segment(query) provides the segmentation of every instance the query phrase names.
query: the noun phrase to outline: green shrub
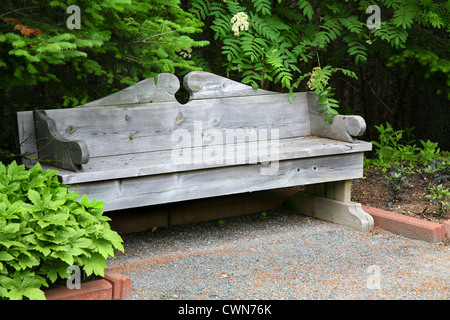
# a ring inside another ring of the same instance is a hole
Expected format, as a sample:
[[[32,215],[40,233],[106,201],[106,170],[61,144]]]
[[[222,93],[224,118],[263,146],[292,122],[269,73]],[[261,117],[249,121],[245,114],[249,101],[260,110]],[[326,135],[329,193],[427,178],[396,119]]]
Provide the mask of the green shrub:
[[[449,205],[450,194],[450,190],[448,188],[444,188],[442,184],[435,186],[430,185],[427,189],[429,193],[425,197],[438,204],[438,209],[436,209],[437,214],[441,216],[445,215],[446,213],[446,209]]]
[[[440,150],[437,143],[427,140],[426,142],[422,140],[419,141],[422,147],[418,147],[414,140],[407,139],[411,134],[411,129],[401,130],[395,130],[387,121],[385,126],[384,124],[375,127],[380,135],[378,141],[371,141],[375,147],[375,159],[368,162],[380,167],[386,169],[394,165],[402,165],[407,164],[412,167],[416,165],[428,165],[434,161],[442,158]],[[409,132],[405,138],[404,134]]]
[[[126,85],[132,85],[145,78],[149,78],[163,72],[185,72],[198,69],[190,58],[182,53],[193,48],[206,45],[207,41],[196,41],[190,36],[201,31],[202,23],[180,8],[178,0],[111,0],[49,1],[23,0],[23,1],[0,1],[0,92],[13,108],[31,109],[40,105],[45,107],[76,106],[111,93]],[[66,12],[70,4],[77,5],[80,11],[81,29],[69,29],[65,22],[72,16]],[[38,95],[42,99],[33,99]],[[28,93],[20,95],[19,91]]]
[[[0,299],[45,299],[42,288],[47,287],[59,279],[64,279],[70,276],[66,269],[70,266],[75,265],[83,269],[87,276],[94,275],[102,276],[106,267],[106,259],[110,256],[114,256],[114,251],[119,250],[123,252],[122,239],[115,231],[111,230],[107,222],[109,218],[103,215],[102,207],[104,203],[99,201],[90,201],[86,195],[77,200],[80,196],[75,192],[69,192],[68,187],[61,184],[56,176],[57,170],[43,170],[39,164],[28,170],[23,166],[14,162],[7,166],[0,163]]]

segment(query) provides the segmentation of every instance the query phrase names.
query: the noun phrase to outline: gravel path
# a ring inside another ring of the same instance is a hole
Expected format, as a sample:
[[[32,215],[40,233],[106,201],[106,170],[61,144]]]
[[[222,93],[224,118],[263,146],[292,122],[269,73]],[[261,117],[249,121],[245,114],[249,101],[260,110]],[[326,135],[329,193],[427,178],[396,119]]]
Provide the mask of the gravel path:
[[[280,299],[284,300],[301,299],[403,299],[407,300],[420,299],[448,300],[450,296],[450,247],[401,237],[377,228],[371,232],[359,232],[350,228],[295,214],[284,209],[268,212],[266,218],[260,214],[224,219],[222,225],[216,221],[163,228],[156,231],[123,235],[125,251],[108,260],[109,268],[130,277],[132,281],[132,300],[202,299],[207,300],[230,299]]]

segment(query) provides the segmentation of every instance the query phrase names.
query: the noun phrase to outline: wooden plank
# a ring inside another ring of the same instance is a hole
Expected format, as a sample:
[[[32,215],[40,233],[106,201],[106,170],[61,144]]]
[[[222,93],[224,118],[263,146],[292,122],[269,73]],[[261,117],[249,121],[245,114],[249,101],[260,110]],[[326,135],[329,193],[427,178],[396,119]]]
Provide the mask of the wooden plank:
[[[34,116],[36,141],[38,150],[38,161],[61,168],[73,171],[82,171],[81,165],[88,162],[89,156],[87,146],[83,141],[69,140],[62,137],[57,131],[55,121],[47,116],[46,112],[41,110],[34,110]]]
[[[338,115],[333,118],[333,123],[331,124],[325,121],[318,108],[317,95],[313,92],[308,92],[307,96],[309,108],[309,114],[311,134],[322,137],[351,142],[356,141],[356,138],[363,135],[366,129],[366,124],[363,118],[359,116],[350,116]]]
[[[106,202],[104,209],[106,211],[165,203],[232,194],[311,184],[360,178],[363,173],[363,152],[350,154],[289,160],[281,161],[275,175],[260,175],[261,168],[268,166],[262,164],[233,166],[148,176],[111,181],[81,184],[77,186],[79,194],[87,194],[89,198]]]
[[[344,181],[338,181],[329,183],[325,183],[314,185],[310,185],[305,187],[305,192],[311,194],[339,201],[347,202],[351,201],[351,180],[346,180]]]
[[[17,128],[20,152],[21,153],[22,163],[29,167],[35,164],[36,161],[32,159],[38,158],[38,153],[36,141],[35,130],[35,125],[34,120],[33,111],[26,111],[22,112],[17,112]]]
[[[184,77],[183,86],[189,91],[191,95],[190,99],[193,100],[230,97],[245,96],[251,96],[272,94],[275,92],[259,89],[255,90],[250,86],[210,73],[202,71],[192,71]]]
[[[363,211],[361,204],[357,203],[351,201],[351,180],[344,180],[305,186],[305,192],[300,192],[294,196],[286,200],[284,205],[300,214],[310,216],[335,223],[348,226],[361,231],[367,231],[372,229],[374,225],[374,221],[371,215]]]
[[[275,145],[271,146],[269,141],[267,150],[260,150],[265,143],[263,141],[213,147],[202,147],[184,151],[179,150],[180,154],[189,151],[190,156],[186,158],[190,162],[185,162],[183,158],[174,158],[171,151],[160,151],[156,152],[93,158],[84,167],[84,171],[76,173],[65,170],[59,170],[59,174],[64,184],[71,184],[103,180],[124,178],[201,169],[270,161],[279,161],[302,158],[362,152],[370,150],[371,144],[366,142],[348,143],[321,138],[299,137],[300,138],[282,139]],[[251,150],[261,152],[251,154]],[[173,153],[178,154],[177,148]],[[210,156],[215,152],[215,157]],[[276,162],[272,166],[276,168]]]
[[[289,199],[285,203],[286,206],[300,214],[314,217],[320,219],[343,225],[353,228],[360,231],[368,231],[373,229],[374,223],[372,216],[367,213],[362,209],[361,204],[353,202],[347,202],[339,201],[302,192]]]
[[[60,110],[47,110],[47,114],[56,122],[59,132],[65,139],[86,141],[91,157],[106,156],[165,150],[171,150],[178,142],[171,139],[173,134],[185,129],[192,135],[196,129],[196,124],[200,123],[202,132],[209,130],[220,130],[224,136],[226,130],[243,129],[241,130],[278,129],[280,138],[298,137],[310,134],[309,118],[306,95],[300,94],[289,104],[287,93],[251,97],[240,97],[200,100],[192,101],[184,105],[174,102],[167,102],[155,104],[127,105],[121,106],[78,108]]]
[[[164,92],[172,96],[179,85],[177,78],[168,74],[160,74],[157,86],[152,79],[147,79],[138,84],[113,95],[89,104],[89,108],[82,108],[47,110],[47,114],[56,121],[58,132],[64,139],[84,141],[92,158],[99,157],[150,152],[160,150],[172,150],[178,142],[172,138],[183,130],[194,136],[198,130],[202,140],[218,130],[223,137],[227,130],[242,130],[247,131],[279,129],[279,139],[313,134],[355,143],[354,135],[362,134],[366,126],[361,117],[336,117],[332,126],[328,125],[312,106],[315,102],[311,93],[298,93],[292,104],[288,102],[287,94],[282,94],[265,91],[255,91],[250,87],[216,75],[200,72],[194,72],[185,77],[185,84],[193,92],[201,93],[204,100],[195,100],[183,106],[173,99],[160,98],[160,101],[170,100],[172,102],[154,103],[146,103],[149,96]],[[30,113],[18,113],[22,136],[23,152],[36,153],[37,147],[33,137]],[[223,142],[212,140],[207,145],[214,145]],[[120,106],[107,106],[112,103],[121,104]],[[248,133],[248,139],[253,140],[253,135]],[[30,139],[25,139],[23,135],[29,135]],[[244,95],[236,98],[232,95]],[[200,122],[201,129],[196,128]],[[313,128],[309,124],[310,117]]]
[[[155,103],[159,102],[176,101],[175,94],[180,89],[180,84],[177,77],[168,73],[163,73],[158,75],[157,79],[151,78],[143,80],[134,85],[105,97],[85,104],[78,107],[80,108],[96,106],[102,106],[123,105],[147,103],[151,102]]]

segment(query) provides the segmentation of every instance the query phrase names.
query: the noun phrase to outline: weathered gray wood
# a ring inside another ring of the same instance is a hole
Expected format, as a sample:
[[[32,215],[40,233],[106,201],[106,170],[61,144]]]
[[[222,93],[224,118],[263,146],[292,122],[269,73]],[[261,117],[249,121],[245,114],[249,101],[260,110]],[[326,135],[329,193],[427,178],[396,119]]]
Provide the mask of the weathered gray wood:
[[[108,211],[209,197],[302,185],[306,185],[306,191],[294,197],[290,203],[305,214],[363,229],[370,228],[371,223],[359,204],[350,203],[350,179],[363,177],[363,152],[371,150],[371,144],[355,139],[365,132],[365,121],[359,116],[336,116],[332,125],[327,123],[318,111],[317,98],[313,93],[297,93],[291,104],[286,94],[254,89],[249,86],[207,72],[192,72],[183,79],[184,86],[191,94],[191,100],[182,106],[174,97],[180,85],[176,76],[161,73],[156,80],[146,79],[133,86],[109,96],[76,108],[40,111],[18,113],[19,138],[23,155],[38,155],[39,160],[51,160],[42,169],[58,167],[60,180],[81,194],[87,194],[89,198],[105,202],[104,210]]]
[[[370,144],[365,142],[349,143],[320,138],[301,137],[280,140],[277,145],[271,146],[269,140],[267,151],[262,151],[261,147],[266,142],[254,142],[234,144],[217,147],[198,147],[183,151],[190,153],[191,162],[185,163],[181,157],[177,159],[172,153],[178,154],[179,151],[182,156],[183,150],[179,149],[153,152],[93,158],[84,166],[84,171],[75,173],[65,170],[60,170],[59,175],[63,183],[71,184],[105,180],[145,176],[165,173],[176,172],[254,163],[258,162],[276,161],[343,154],[358,153],[370,150]],[[255,155],[248,150],[259,150]],[[219,156],[209,157],[215,151]],[[272,167],[276,168],[277,164],[273,163]],[[240,149],[242,145],[245,149]]]
[[[351,202],[351,180],[345,180],[343,181],[338,181],[330,183],[324,183],[312,185],[305,186],[305,192],[311,194],[343,202]]]
[[[152,103],[172,101],[176,101],[175,94],[180,89],[180,84],[177,77],[168,73],[158,74],[157,79],[151,78],[143,80],[134,85],[112,94],[106,97],[87,103],[81,107],[104,106],[124,105],[148,103]]]
[[[207,72],[199,71],[193,71],[184,77],[183,85],[191,93],[191,100],[232,97],[251,96],[273,94],[273,92],[260,89],[255,90],[250,86]]]
[[[295,186],[360,178],[363,173],[362,161],[363,153],[350,154],[287,160],[279,162],[279,167],[274,175],[260,175],[261,169],[270,166],[262,164],[230,166],[200,170],[196,170],[116,180],[81,184],[77,185],[76,189],[79,194],[87,194],[90,198],[105,202],[104,211],[166,203],[231,194],[273,189]]]
[[[324,220],[348,226],[358,230],[365,231],[371,230],[374,225],[373,217],[364,211],[359,203],[355,203],[351,201],[351,180],[343,180],[312,185],[307,185],[304,192],[300,192],[294,196],[285,201],[285,205],[290,208],[301,214],[315,217]]]
[[[38,160],[56,167],[74,171],[82,171],[82,166],[80,165],[87,163],[89,159],[89,154],[87,146],[84,141],[69,140],[62,137],[58,132],[54,120],[47,116],[45,111],[40,111],[36,110],[34,113],[35,130],[38,155]]]
[[[269,95],[250,97],[237,97],[217,99],[197,100],[182,105],[177,102],[169,102],[154,104],[133,105],[47,110],[48,116],[55,120],[60,134],[65,138],[71,140],[82,140],[87,143],[91,157],[106,156],[172,149],[178,142],[171,139],[173,133],[177,130],[188,130],[193,136],[196,122],[201,125],[202,131],[211,130],[220,130],[225,137],[225,130],[241,129],[245,130],[252,129],[256,130],[261,129],[279,129],[279,139],[309,135],[310,131],[306,95],[299,94],[290,104],[286,94],[273,94]]]
[[[339,201],[303,192],[299,192],[298,194],[284,201],[286,206],[300,214],[314,217],[320,219],[343,225],[362,231],[367,231],[373,229],[374,223],[372,216],[365,212],[362,208],[361,204],[353,202],[349,202]]]
[[[92,107],[52,110],[47,110],[47,114],[56,122],[58,131],[64,139],[85,141],[88,146],[91,158],[121,154],[127,154],[172,149],[176,143],[170,139],[175,130],[186,129],[192,131],[196,122],[201,122],[203,130],[221,130],[223,135],[225,129],[279,129],[279,139],[303,136],[311,134],[344,141],[356,141],[350,134],[359,134],[365,130],[357,126],[361,124],[358,117],[335,118],[335,123],[331,126],[324,122],[321,116],[315,115],[314,107],[307,107],[312,93],[298,93],[292,104],[288,102],[288,96],[267,91],[254,90],[250,87],[212,74],[201,72],[193,72],[185,77],[186,85],[191,87],[192,91],[197,90],[210,99],[192,101],[184,106],[175,101],[164,103],[146,103],[148,96],[143,99],[138,95],[142,92],[156,92],[160,86],[173,88],[178,80],[173,75],[164,74],[159,76],[158,86],[154,85],[153,79],[148,79],[143,82],[152,84],[150,89],[145,85],[136,85],[113,95],[86,105]],[[244,95],[257,94],[256,96],[244,96],[212,99],[213,96],[229,96],[233,94],[240,94]],[[225,82],[227,90],[215,90],[217,85],[222,87]],[[104,107],[110,103],[122,105]],[[355,122],[357,125],[348,125]],[[313,126],[311,130],[310,121]]]
[[[361,204],[357,203],[351,201],[351,180],[343,180],[305,186],[305,190],[286,200],[285,205],[290,208],[301,214],[310,216],[348,226],[358,230],[365,231],[372,230],[374,223],[372,216],[367,213],[362,209]]]
[[[26,111],[22,112],[17,112],[17,129],[20,155],[23,163],[28,167],[34,165],[38,156],[36,140],[35,131],[35,125],[34,120],[33,111]]]
[[[313,92],[309,92],[307,93],[309,109],[309,117],[311,132],[312,135],[350,142],[356,141],[356,137],[362,136],[367,128],[364,120],[361,116],[346,116],[338,115],[333,118],[333,123],[330,124],[324,120],[324,116],[321,115],[321,112],[318,108],[317,95]]]

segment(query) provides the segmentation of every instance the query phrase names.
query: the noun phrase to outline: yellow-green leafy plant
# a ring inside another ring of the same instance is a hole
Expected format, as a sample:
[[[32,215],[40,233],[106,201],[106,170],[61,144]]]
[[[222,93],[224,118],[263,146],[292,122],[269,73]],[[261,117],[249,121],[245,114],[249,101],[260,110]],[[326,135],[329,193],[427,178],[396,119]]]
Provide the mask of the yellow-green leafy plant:
[[[111,229],[108,223],[109,218],[103,215],[103,201],[90,201],[86,195],[81,196],[74,192],[70,192],[68,187],[59,182],[55,170],[47,170],[43,171],[39,163],[29,170],[23,165],[18,165],[14,162],[5,167],[0,161],[0,299],[8,300],[33,299],[46,299],[43,290],[59,279],[69,279],[68,266],[79,266],[87,276],[93,275],[102,276],[107,266],[106,259],[114,255],[115,250],[124,251],[121,236]]]

